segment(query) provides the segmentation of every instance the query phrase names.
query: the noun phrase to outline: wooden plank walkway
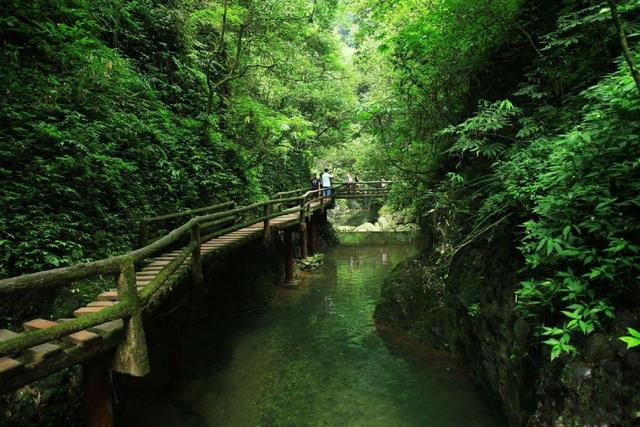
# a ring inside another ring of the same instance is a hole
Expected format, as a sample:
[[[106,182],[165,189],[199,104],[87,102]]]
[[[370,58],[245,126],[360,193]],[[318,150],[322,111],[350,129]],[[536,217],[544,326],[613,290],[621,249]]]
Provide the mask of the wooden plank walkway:
[[[0,394],[18,387],[67,367],[84,362],[116,347],[121,340],[124,324],[122,318],[77,332],[60,339],[38,345],[19,353],[0,357]],[[248,226],[201,243],[201,253],[204,260],[262,237],[265,222],[261,221]],[[146,265],[135,274],[138,293],[155,278],[163,268],[181,255],[185,248],[181,248],[147,259]],[[119,300],[117,289],[110,289],[97,296],[95,301],[75,310],[73,314],[76,318],[101,311],[116,304]],[[300,224],[300,214],[296,212],[276,217],[270,220],[270,227],[275,230],[289,228]],[[24,331],[42,330],[72,319],[60,319],[56,322],[43,319],[35,319],[23,324]],[[168,283],[175,283],[185,274],[192,270],[189,256],[170,277]],[[18,333],[0,328],[0,343],[16,337]],[[319,211],[323,206],[319,200],[309,202],[309,213]],[[331,200],[326,198],[326,204]]]

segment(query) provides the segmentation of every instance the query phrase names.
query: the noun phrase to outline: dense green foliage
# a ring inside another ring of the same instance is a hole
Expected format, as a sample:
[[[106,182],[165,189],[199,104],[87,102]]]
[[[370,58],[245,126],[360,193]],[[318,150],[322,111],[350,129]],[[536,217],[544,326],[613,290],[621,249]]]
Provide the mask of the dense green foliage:
[[[31,2],[11,0],[2,3],[0,17],[1,60],[0,144],[0,277],[41,270],[129,249],[138,218],[229,200],[250,201],[271,193],[304,185],[317,148],[346,140],[345,123],[354,104],[348,71],[342,63],[340,45],[332,30],[334,1],[136,1],[38,0]]]
[[[441,236],[429,274],[446,284],[456,257],[481,239],[496,239],[504,254],[520,253],[517,291],[497,283],[496,292],[509,288],[507,312],[537,344],[503,343],[513,359],[541,367],[541,352],[553,367],[568,366],[585,350],[587,338],[603,333],[609,346],[639,346],[640,215],[640,74],[640,2],[636,0],[224,0],[5,0],[0,7],[0,126],[0,279],[130,250],[139,218],[232,200],[241,203],[258,200],[272,193],[308,185],[310,173],[329,167],[340,182],[349,173],[363,180],[393,179],[392,207],[400,212],[415,212]],[[63,316],[108,284],[95,282],[60,292],[49,315]],[[489,307],[469,299],[463,315],[480,324]],[[25,312],[36,312],[29,295],[20,295],[27,303],[13,309],[14,322]]]
[[[496,225],[515,218],[523,227],[516,237],[526,264],[523,281],[517,295],[519,312],[535,324],[543,342],[550,345],[552,358],[575,349],[571,338],[603,329],[618,309],[633,303],[629,296],[635,286],[640,268],[640,180],[640,93],[622,53],[621,40],[606,1],[533,2],[498,0],[475,1],[447,0],[426,3],[418,0],[363,2],[356,8],[360,67],[371,71],[361,87],[366,131],[376,136],[380,154],[396,176],[416,184],[403,189],[424,213],[447,206],[464,214],[468,226],[449,242],[449,257],[473,240],[486,237]],[[640,3],[626,0],[617,5],[632,53],[639,59]]]
[[[131,1],[42,0],[33,2],[5,1],[2,11],[2,119],[0,185],[0,276],[14,275],[110,254],[130,247],[137,218],[225,200],[249,201],[283,189],[307,184],[309,169],[331,168],[339,181],[348,171],[362,179],[400,178],[393,198],[399,209],[414,205],[425,214],[433,206],[458,205],[462,194],[476,212],[469,215],[469,229],[450,245],[452,252],[511,216],[523,225],[519,241],[529,275],[517,293],[521,314],[534,319],[554,353],[573,350],[571,334],[589,334],[604,325],[624,299],[637,275],[640,255],[638,209],[638,136],[640,103],[637,89],[621,50],[621,41],[606,1],[529,2],[522,0],[359,1],[351,3],[331,1]],[[632,53],[636,52],[640,5],[630,0],[617,5]]]

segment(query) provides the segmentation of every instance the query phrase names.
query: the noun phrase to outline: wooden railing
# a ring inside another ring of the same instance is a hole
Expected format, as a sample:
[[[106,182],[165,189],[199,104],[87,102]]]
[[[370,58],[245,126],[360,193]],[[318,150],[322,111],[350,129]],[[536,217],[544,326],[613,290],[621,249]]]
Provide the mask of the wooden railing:
[[[335,198],[367,198],[384,197],[389,194],[390,189],[394,183],[393,181],[367,181],[363,182],[355,182],[349,183],[345,182],[337,184],[337,189],[335,192]]]
[[[17,353],[37,345],[62,338],[76,332],[84,330],[118,319],[124,319],[126,328],[124,341],[119,348],[115,365],[117,371],[139,376],[147,373],[148,367],[141,315],[151,298],[190,257],[192,280],[195,285],[202,284],[202,269],[200,252],[202,242],[262,222],[264,239],[270,235],[270,219],[298,212],[301,224],[311,213],[311,204],[318,200],[322,208],[329,198],[321,196],[321,190],[299,189],[275,195],[272,199],[240,207],[231,202],[174,214],[142,219],[140,240],[145,246],[125,254],[101,260],[0,280],[0,298],[3,294],[48,287],[65,286],[77,281],[103,276],[114,275],[116,279],[118,300],[114,305],[93,313],[44,329],[22,333],[0,343],[0,357]],[[160,270],[156,276],[137,293],[135,268],[145,260],[165,251],[188,239],[188,243],[180,248],[180,254]],[[191,217],[188,221],[148,244],[148,226],[154,222]],[[216,212],[226,207],[233,207],[228,210]],[[337,185],[334,189],[339,190],[343,186]],[[134,348],[145,350],[135,352]]]
[[[150,233],[149,227],[153,224],[164,223],[171,221],[175,222],[185,218],[190,219],[198,215],[213,213],[218,211],[222,211],[226,208],[234,208],[237,204],[234,202],[226,202],[201,208],[165,215],[152,217],[142,218],[139,223],[138,247],[142,247],[150,243],[149,233]]]

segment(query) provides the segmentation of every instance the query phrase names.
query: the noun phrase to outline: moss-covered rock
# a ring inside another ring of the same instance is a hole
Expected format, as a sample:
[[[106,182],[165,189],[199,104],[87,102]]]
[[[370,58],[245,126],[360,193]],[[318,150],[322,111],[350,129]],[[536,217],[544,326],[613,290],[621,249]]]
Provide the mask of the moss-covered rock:
[[[324,262],[324,254],[319,253],[312,256],[305,258],[296,260],[296,265],[298,269],[302,271],[313,272],[318,271],[322,266]]]
[[[618,337],[624,335],[626,326],[637,326],[640,322],[640,315],[637,309],[617,312],[616,321],[604,332],[576,340],[577,354],[571,357],[565,356],[552,362],[529,322],[515,311],[515,291],[520,281],[521,258],[513,242],[514,226],[495,231],[490,239],[478,240],[457,251],[439,240],[429,247],[425,253],[399,264],[385,280],[375,314],[375,321],[384,328],[402,332],[411,339],[432,344],[459,356],[486,395],[499,405],[510,426],[633,426],[640,420],[640,350],[627,350]]]
[[[446,303],[443,277],[438,274],[438,269],[430,263],[429,258],[425,254],[409,259],[398,265],[385,280],[374,315],[375,321],[381,325],[390,326],[403,332],[410,338],[419,341],[426,341],[434,344],[439,347],[449,347],[452,328],[450,310]]]

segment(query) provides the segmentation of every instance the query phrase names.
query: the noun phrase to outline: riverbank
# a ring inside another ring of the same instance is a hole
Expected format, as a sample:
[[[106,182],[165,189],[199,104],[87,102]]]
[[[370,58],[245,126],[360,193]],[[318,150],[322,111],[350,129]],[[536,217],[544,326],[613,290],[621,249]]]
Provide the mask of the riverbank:
[[[503,412],[510,426],[544,426],[605,425],[628,426],[636,425],[640,403],[639,383],[640,359],[634,351],[627,351],[618,337],[624,334],[624,326],[638,321],[638,312],[620,310],[616,319],[604,331],[575,341],[577,353],[551,361],[547,352],[540,348],[540,339],[531,323],[516,311],[515,292],[520,285],[523,261],[517,249],[511,244],[518,225],[506,224],[495,231],[490,239],[478,239],[452,255],[442,238],[446,233],[428,233],[426,240],[431,243],[424,251],[398,265],[385,280],[375,314],[376,321],[382,329],[418,345],[430,344],[460,358],[485,395]]]
[[[412,209],[406,209],[398,211],[392,209],[387,205],[382,206],[377,202],[369,202],[365,205],[352,201],[340,201],[336,208],[332,214],[330,219],[336,231],[340,233],[365,233],[388,232],[413,233],[418,231],[419,227],[416,223],[415,211]]]

